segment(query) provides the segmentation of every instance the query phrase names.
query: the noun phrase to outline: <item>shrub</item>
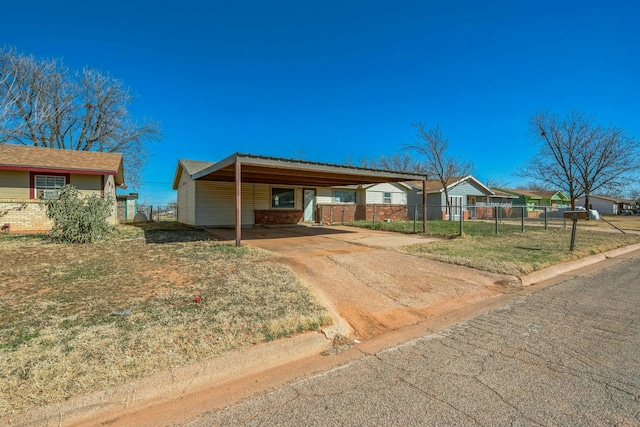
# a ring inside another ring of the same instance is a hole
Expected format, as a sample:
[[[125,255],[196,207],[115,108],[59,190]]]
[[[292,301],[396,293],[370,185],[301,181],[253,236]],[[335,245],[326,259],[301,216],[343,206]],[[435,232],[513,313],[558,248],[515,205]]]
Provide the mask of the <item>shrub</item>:
[[[108,224],[107,219],[111,214],[112,204],[112,198],[108,196],[99,196],[95,194],[83,197],[73,185],[65,185],[59,192],[58,197],[44,199],[48,218],[55,222],[49,234],[52,239],[65,243],[90,243],[108,234],[112,227]]]

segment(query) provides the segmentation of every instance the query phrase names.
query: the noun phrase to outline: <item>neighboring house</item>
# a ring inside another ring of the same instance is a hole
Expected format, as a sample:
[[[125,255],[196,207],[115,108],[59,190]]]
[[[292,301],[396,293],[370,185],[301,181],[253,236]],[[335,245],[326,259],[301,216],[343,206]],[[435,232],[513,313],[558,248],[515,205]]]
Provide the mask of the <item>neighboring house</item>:
[[[410,185],[402,182],[396,183],[390,183],[370,184],[364,185],[336,187],[332,187],[332,195],[325,194],[318,197],[318,203],[325,204],[344,203],[390,205],[407,205],[407,194],[412,188]]]
[[[117,215],[118,221],[133,221],[135,216],[138,212],[138,193],[130,193],[116,196],[117,204]]]
[[[447,212],[447,201],[445,197],[444,186],[438,181],[427,181],[427,218],[431,220],[438,219],[450,219],[459,220],[461,211],[464,219],[476,219],[477,207],[481,205],[485,205],[490,197],[494,196],[494,192],[488,188],[471,175],[461,177],[454,177],[448,180],[447,184],[447,188],[451,212]],[[422,205],[422,188],[418,183],[410,182],[412,189],[408,194],[408,200],[410,215],[413,209],[410,206]]]
[[[112,214],[108,219],[111,224],[117,223],[116,186],[124,186],[124,179],[122,158],[121,154],[57,149],[7,144],[0,144],[0,224],[12,232],[36,232],[49,231],[52,223],[48,220],[41,198],[55,197],[58,189],[67,184],[73,185],[84,195],[98,194],[111,196],[113,200]]]
[[[512,206],[525,206],[528,218],[538,217],[543,213],[545,209],[549,209],[553,211],[566,208],[570,206],[570,199],[561,191],[539,191],[519,189],[496,188],[492,190],[514,196]]]
[[[626,211],[629,211],[635,207],[635,201],[621,198],[617,198],[602,196],[590,196],[589,199],[590,204],[589,209],[597,210],[599,214],[616,215],[621,214]],[[576,198],[576,206],[584,206],[585,202],[585,197]]]
[[[353,220],[359,215],[364,219],[370,207],[370,201],[379,200],[383,205],[385,201],[400,202],[406,218],[406,200],[403,195],[408,187],[400,182],[421,179],[416,175],[329,164],[236,153],[218,162],[195,161],[179,159],[173,182],[173,189],[178,190],[178,221],[189,225],[217,227],[265,225],[270,224],[295,224],[303,222],[335,222],[342,219]]]
[[[487,198],[487,205],[494,207],[502,207],[509,208],[514,205],[514,200],[518,198],[516,195],[507,193],[499,189],[495,188],[490,188],[494,194]]]

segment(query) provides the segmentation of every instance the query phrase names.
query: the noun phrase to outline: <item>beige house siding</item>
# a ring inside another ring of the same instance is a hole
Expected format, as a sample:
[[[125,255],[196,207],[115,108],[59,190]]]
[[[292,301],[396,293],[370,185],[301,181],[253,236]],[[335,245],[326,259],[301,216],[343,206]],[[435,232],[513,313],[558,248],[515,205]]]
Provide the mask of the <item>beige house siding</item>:
[[[29,199],[30,189],[30,175],[28,171],[20,171],[0,170],[0,199]]]
[[[267,210],[271,208],[270,203],[271,205],[271,186],[267,184],[254,184],[254,204],[255,210]]]
[[[195,198],[196,202],[195,217],[195,225],[206,226],[233,226],[235,223],[235,183],[204,181],[195,181]],[[242,184],[241,190],[242,196],[242,201],[241,223],[244,225],[254,225],[254,184]]]
[[[116,190],[115,180],[113,176],[106,175],[104,178],[100,177],[100,184],[104,179],[104,196],[110,197],[112,204],[111,214],[107,221],[114,225],[118,223],[118,219],[117,215],[118,211],[117,209]],[[101,194],[101,189],[99,188],[97,192],[93,190],[96,194]]]
[[[190,225],[196,225],[195,218],[195,205],[196,201],[195,194],[195,181],[188,179],[181,182],[178,189],[178,221]]]
[[[321,204],[332,204],[333,202],[333,189],[331,188],[325,187],[321,187],[316,189],[316,202],[318,205]]]
[[[383,184],[378,184],[366,189],[366,204],[384,204],[384,193],[386,192],[391,193],[391,204],[407,204],[407,191],[402,189],[397,186],[390,183],[381,183]]]
[[[69,185],[70,184],[77,188],[83,196],[88,196],[92,194],[101,194],[103,177],[99,175],[87,175],[71,174],[69,180],[70,180]],[[112,185],[114,181],[110,176]],[[115,197],[115,193],[114,191],[113,197]],[[46,176],[46,173],[41,174]]]

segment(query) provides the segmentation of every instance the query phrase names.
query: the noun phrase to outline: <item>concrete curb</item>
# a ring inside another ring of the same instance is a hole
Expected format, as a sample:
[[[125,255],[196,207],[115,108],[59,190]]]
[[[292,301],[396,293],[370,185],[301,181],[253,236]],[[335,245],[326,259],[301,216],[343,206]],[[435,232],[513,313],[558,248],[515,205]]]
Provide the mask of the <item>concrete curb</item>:
[[[20,414],[14,419],[4,419],[9,425],[24,426],[83,425],[86,420],[94,418],[98,414],[119,413],[124,411],[147,407],[160,402],[168,402],[207,388],[212,384],[219,385],[258,372],[284,365],[319,353],[330,347],[332,343],[320,332],[314,332],[240,349],[234,352],[176,369],[165,371],[149,377],[103,391],[77,396],[67,401]]]
[[[578,269],[592,265],[610,258],[615,258],[635,251],[640,250],[640,243],[638,243],[587,257],[553,266],[547,268],[527,275],[520,278],[523,286],[528,286],[548,280],[558,276],[566,274]]]

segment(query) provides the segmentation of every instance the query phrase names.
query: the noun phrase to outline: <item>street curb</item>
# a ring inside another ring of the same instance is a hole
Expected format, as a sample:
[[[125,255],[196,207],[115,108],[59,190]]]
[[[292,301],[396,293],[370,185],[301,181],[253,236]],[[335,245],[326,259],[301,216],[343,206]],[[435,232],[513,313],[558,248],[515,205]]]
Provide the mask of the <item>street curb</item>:
[[[635,244],[612,250],[580,259],[563,263],[535,272],[520,278],[521,282],[524,287],[533,285],[573,271],[585,267],[604,261],[611,258],[615,258],[635,251],[640,250],[640,243]]]
[[[311,332],[284,339],[256,345],[186,366],[161,372],[155,375],[105,390],[74,397],[67,401],[16,415],[16,419],[6,418],[2,420],[10,425],[21,426],[82,425],[98,416],[111,415],[144,408],[185,397],[192,393],[208,388],[213,384],[220,385],[257,372],[281,366],[319,353],[330,347],[332,342],[319,332]]]

